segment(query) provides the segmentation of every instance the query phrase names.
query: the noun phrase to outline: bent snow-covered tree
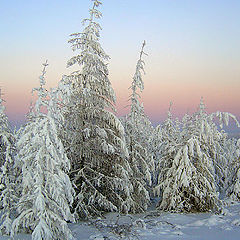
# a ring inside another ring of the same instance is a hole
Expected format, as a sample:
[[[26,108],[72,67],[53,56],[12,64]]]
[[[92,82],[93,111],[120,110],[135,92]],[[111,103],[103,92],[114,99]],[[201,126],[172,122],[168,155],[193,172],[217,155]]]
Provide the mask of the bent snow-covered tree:
[[[152,131],[152,126],[149,120],[144,113],[143,105],[140,104],[138,90],[143,91],[144,85],[142,77],[142,73],[144,73],[144,62],[142,58],[144,52],[145,40],[140,53],[140,57],[137,62],[136,69],[131,86],[132,93],[130,97],[131,97],[131,110],[129,114],[125,116],[122,120],[125,130],[127,146],[129,153],[129,157],[128,161],[133,171],[132,182],[134,187],[134,191],[137,196],[138,203],[142,210],[142,211],[146,210],[150,200],[149,195],[149,190],[152,183],[152,174],[154,169],[154,165],[152,156],[149,150],[150,148],[148,141],[151,135]]]
[[[169,145],[166,150],[168,154],[167,160],[170,165],[162,170],[165,175],[158,183],[156,190],[159,195],[163,195],[158,207],[163,210],[186,211],[203,211],[216,210],[220,208],[219,194],[225,192],[228,181],[228,177],[231,163],[237,158],[233,143],[227,139],[227,135],[224,131],[220,131],[216,123],[216,117],[219,121],[221,129],[224,123],[226,126],[231,118],[239,127],[239,123],[234,115],[224,112],[219,112],[207,114],[205,105],[202,98],[201,100],[198,111],[191,116],[186,115],[183,119],[180,133],[176,141],[171,141],[174,146]],[[232,176],[232,184],[227,193],[229,195],[235,196],[234,190],[236,182],[236,190],[238,187],[238,174],[236,169]]]
[[[232,170],[231,168],[237,158],[237,150],[238,148],[235,140],[229,138],[227,133],[222,129],[224,125],[228,127],[230,119],[238,128],[240,125],[237,119],[233,114],[226,112],[222,112],[216,111],[218,112],[213,113],[208,116],[208,124],[212,128],[206,127],[204,129],[211,129],[211,138],[209,138],[207,142],[205,139],[207,147],[212,159],[215,169],[215,176],[216,182],[218,186],[218,190],[221,194],[223,196],[226,191],[226,188],[228,188],[229,182],[229,176],[231,176]],[[219,122],[219,126],[215,125],[218,120]]]
[[[217,150],[216,155],[220,152],[214,147],[218,144],[219,138],[219,133],[216,128],[216,126],[209,115],[205,112],[205,106],[202,99],[201,100],[199,110],[191,116],[184,116],[182,124],[182,129],[178,137],[173,140],[165,150],[168,154],[164,156],[164,162],[169,162],[168,166],[162,170],[164,177],[161,177],[156,188],[157,195],[161,195],[162,197],[158,207],[163,210],[182,211],[202,211],[219,210],[220,202],[218,197],[215,170],[215,160],[212,148]]]
[[[201,212],[218,209],[219,202],[215,184],[215,180],[211,171],[212,167],[209,163],[209,158],[205,153],[201,151],[198,141],[194,137],[191,138],[181,146],[178,147],[177,153],[173,155],[172,159],[167,159],[170,163],[170,167],[165,170],[164,178],[155,189],[161,197],[158,208],[165,211],[190,212],[196,211]]]
[[[15,183],[16,173],[14,170],[15,146],[15,139],[9,125],[8,119],[4,111],[5,107],[2,105],[3,101],[1,97],[1,89],[0,92],[0,198],[1,204],[0,208],[1,218],[1,222],[0,229],[3,234],[10,235],[12,221],[10,215],[13,211],[17,198],[15,188]]]
[[[192,115],[192,117],[188,123],[188,135],[194,135],[198,140],[202,150],[207,154],[213,165],[213,175],[216,183],[217,191],[221,193],[225,192],[228,176],[228,169],[229,163],[233,160],[234,156],[234,151],[231,152],[232,156],[229,155],[229,151],[226,150],[229,149],[229,141],[227,141],[227,133],[222,129],[223,125],[227,126],[231,118],[237,126],[240,126],[235,116],[230,113],[224,112],[219,112],[219,111],[209,114],[206,112],[206,108],[202,97],[201,99],[199,109],[197,112]],[[217,121],[219,121],[219,125],[218,127]]]
[[[64,106],[62,110],[64,114],[64,125],[66,132],[62,137],[66,151],[71,162],[72,170],[70,176],[76,191],[76,196],[74,204],[74,210],[80,218],[88,218],[95,215],[99,215],[103,212],[111,211],[130,212],[135,212],[138,208],[134,198],[132,185],[129,179],[129,174],[131,174],[131,169],[126,159],[128,155],[124,135],[124,129],[121,123],[118,119],[109,109],[114,109],[115,95],[108,77],[108,73],[107,62],[110,58],[104,51],[100,44],[99,39],[101,27],[97,21],[102,15],[98,8],[102,2],[97,0],[93,0],[93,6],[89,11],[90,17],[83,20],[84,28],[83,32],[72,34],[69,42],[72,46],[72,50],[79,50],[79,54],[71,58],[68,62],[68,67],[76,64],[80,67],[79,71],[75,71],[69,76],[65,76],[61,84],[67,86],[67,82],[71,84],[65,92],[69,92],[63,99]]]
[[[22,132],[17,144],[19,150],[18,157],[19,165],[22,166],[22,189],[21,196],[19,200],[17,210],[19,214],[13,223],[11,236],[20,231],[32,233],[32,240],[44,240],[48,239],[63,240],[73,239],[71,232],[68,227],[66,221],[74,221],[72,214],[70,212],[70,205],[73,200],[73,189],[69,178],[67,174],[70,168],[70,163],[66,155],[62,144],[57,135],[58,131],[53,114],[52,110],[49,106],[54,105],[51,102],[53,98],[47,99],[48,95],[47,90],[43,87],[45,83],[45,69],[48,64],[44,64],[44,68],[40,77],[40,87],[32,90],[38,92],[38,98],[34,107],[30,113],[28,122]],[[44,113],[44,108],[47,113]]]

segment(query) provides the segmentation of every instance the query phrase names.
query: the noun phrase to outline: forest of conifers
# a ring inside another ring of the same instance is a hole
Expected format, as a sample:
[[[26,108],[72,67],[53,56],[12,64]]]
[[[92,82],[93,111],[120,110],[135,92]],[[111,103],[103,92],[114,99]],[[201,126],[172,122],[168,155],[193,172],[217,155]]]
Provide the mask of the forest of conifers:
[[[1,157],[0,161],[1,227],[2,234],[13,236],[20,232],[31,233],[33,240],[48,239],[74,239],[67,223],[102,216],[105,212],[138,213],[146,211],[154,198],[158,198],[157,211],[184,212],[221,212],[225,199],[240,200],[240,140],[229,138],[227,133],[223,130],[223,125],[228,125],[230,120],[240,127],[235,115],[225,112],[207,113],[203,98],[201,100],[197,111],[191,115],[187,114],[181,119],[173,119],[170,105],[166,121],[154,127],[145,114],[143,105],[140,101],[140,95],[144,88],[143,77],[144,72],[145,40],[141,48],[135,73],[130,84],[131,93],[130,100],[131,106],[130,111],[126,116],[119,118],[115,115],[115,94],[108,76],[108,64],[109,57],[100,45],[100,27],[98,20],[102,16],[99,10],[100,0],[93,0],[93,5],[89,12],[89,17],[83,20],[83,32],[72,34],[69,42],[76,53],[67,63],[68,67],[78,64],[79,70],[63,76],[56,87],[49,90],[45,88],[48,62],[44,63],[38,87],[32,89],[38,98],[31,104],[26,123],[17,131],[12,131],[9,125],[2,99],[0,99],[0,143]]]

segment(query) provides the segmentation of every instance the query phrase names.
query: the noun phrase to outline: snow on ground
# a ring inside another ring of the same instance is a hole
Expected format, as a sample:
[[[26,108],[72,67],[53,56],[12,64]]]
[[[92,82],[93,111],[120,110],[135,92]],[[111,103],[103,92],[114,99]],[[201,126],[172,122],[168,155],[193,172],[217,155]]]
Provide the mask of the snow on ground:
[[[77,240],[105,240],[128,239],[151,240],[230,240],[240,240],[240,203],[235,203],[224,210],[223,214],[219,215],[208,213],[195,213],[187,214],[165,213],[161,213],[156,211],[152,211],[139,215],[119,215],[115,213],[107,214],[105,218],[82,222],[75,224],[70,224],[70,227],[74,235]],[[20,240],[31,240],[31,235],[18,235],[13,239]],[[0,239],[1,240],[10,238],[1,236]]]

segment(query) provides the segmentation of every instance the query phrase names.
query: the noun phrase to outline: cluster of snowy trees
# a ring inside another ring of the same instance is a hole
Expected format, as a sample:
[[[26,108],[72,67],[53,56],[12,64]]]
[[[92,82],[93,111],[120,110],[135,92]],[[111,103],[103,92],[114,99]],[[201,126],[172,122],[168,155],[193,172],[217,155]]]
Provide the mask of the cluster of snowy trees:
[[[167,119],[155,128],[145,114],[143,105],[140,101],[140,94],[144,88],[143,78],[144,70],[145,40],[142,46],[130,88],[132,92],[130,97],[131,107],[129,114],[119,119],[114,113],[115,94],[108,76],[108,56],[100,45],[100,26],[97,20],[102,16],[98,8],[102,3],[98,0],[93,0],[93,6],[89,11],[90,17],[83,20],[84,28],[82,32],[72,34],[69,42],[78,54],[68,61],[68,67],[77,64],[80,69],[71,74],[63,76],[57,87],[48,91],[45,87],[45,79],[47,62],[43,64],[39,87],[33,89],[33,93],[37,93],[37,99],[31,106],[26,124],[15,133],[11,129],[0,97],[0,146],[1,156],[0,181],[1,211],[1,233],[13,236],[20,232],[32,233],[32,240],[49,239],[74,239],[67,223],[102,215],[104,212],[137,213],[146,211],[153,197],[159,197],[158,209],[164,211],[189,212],[198,211],[219,211],[226,196],[234,200],[240,200],[240,140],[229,139],[226,132],[221,129],[232,119],[239,126],[237,119],[231,114],[219,112],[208,114],[202,98],[197,112],[191,115],[186,114],[182,120],[173,119],[170,106]]]

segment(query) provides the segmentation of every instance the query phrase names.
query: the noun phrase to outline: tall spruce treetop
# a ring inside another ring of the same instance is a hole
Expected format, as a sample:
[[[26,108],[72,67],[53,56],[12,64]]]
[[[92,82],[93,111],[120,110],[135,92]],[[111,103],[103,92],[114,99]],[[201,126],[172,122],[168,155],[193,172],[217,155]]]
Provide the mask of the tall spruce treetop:
[[[149,147],[146,145],[148,145],[147,141],[145,137],[142,133],[146,134],[150,136],[152,132],[152,127],[151,123],[146,115],[145,116],[143,104],[142,102],[141,104],[139,100],[140,96],[138,90],[141,92],[144,90],[144,84],[142,76],[142,74],[145,74],[144,68],[144,64],[145,64],[142,58],[143,55],[148,55],[144,52],[144,48],[146,44],[146,42],[144,41],[141,49],[139,58],[137,62],[135,74],[134,74],[132,83],[130,87],[132,91],[130,98],[131,102],[131,110],[130,114],[127,115],[127,121],[132,123],[134,126],[134,128],[139,135],[138,138],[142,138],[140,139],[142,140],[138,139],[144,146],[145,147]]]
[[[130,89],[131,87],[132,92],[131,97],[131,115],[132,121],[136,121],[139,120],[139,114],[144,114],[143,106],[140,104],[139,99],[139,95],[137,92],[138,89],[142,92],[144,88],[144,85],[142,77],[142,73],[146,73],[144,71],[144,62],[142,58],[143,54],[147,54],[145,53],[144,52],[144,48],[146,44],[146,42],[144,41],[140,52],[140,56],[138,61],[137,62],[135,74],[134,74],[132,83]]]
[[[85,27],[83,31],[84,32],[71,34],[72,39],[69,40],[69,42],[72,46],[73,51],[80,50],[80,54],[73,57],[68,61],[67,66],[71,66],[77,63],[80,67],[81,65],[83,70],[74,72],[72,76],[75,80],[76,87],[85,95],[89,97],[81,98],[81,103],[89,107],[110,108],[114,109],[113,104],[116,100],[114,91],[108,78],[108,70],[106,62],[111,58],[105,53],[99,42],[101,26],[95,21],[102,16],[101,12],[97,9],[102,3],[97,0],[93,0],[93,7],[89,11],[90,17],[83,20],[83,24]]]

